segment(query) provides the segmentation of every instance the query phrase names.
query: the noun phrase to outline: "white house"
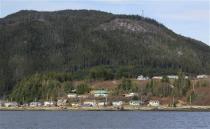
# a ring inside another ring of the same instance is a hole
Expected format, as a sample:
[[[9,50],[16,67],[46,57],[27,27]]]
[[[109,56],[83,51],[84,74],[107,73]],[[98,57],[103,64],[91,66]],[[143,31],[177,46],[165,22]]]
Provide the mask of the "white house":
[[[67,104],[67,99],[58,99],[57,102],[57,106],[66,106]]]
[[[144,103],[143,101],[137,100],[131,100],[130,102],[129,100],[129,105],[134,106],[138,106]]]
[[[178,79],[178,76],[176,75],[168,75],[167,77],[170,79]]]
[[[6,107],[17,107],[18,105],[18,103],[16,102],[5,102],[4,105]]]
[[[45,101],[44,104],[45,107],[49,107],[57,105],[56,104],[56,102],[54,101]]]
[[[154,80],[160,80],[164,78],[161,76],[155,76],[151,78]]]
[[[95,101],[84,101],[83,104],[83,106],[94,107],[97,105]]]
[[[107,90],[94,90],[90,92],[92,93],[91,94],[95,95],[93,96],[96,97],[107,97],[109,93]]]
[[[208,75],[197,75],[197,79],[204,79],[208,78]]]
[[[66,96],[69,98],[76,98],[77,96],[77,94],[75,93],[70,93]]]
[[[123,101],[113,101],[112,104],[114,107],[118,107],[123,105]]]
[[[124,97],[129,97],[127,98],[131,97],[138,96],[138,93],[127,93],[129,94],[124,94]]]
[[[148,106],[151,106],[156,107],[160,106],[160,102],[157,100],[150,100]]]
[[[149,80],[149,77],[145,77],[142,75],[141,75],[137,77],[137,80]]]
[[[28,105],[31,107],[38,107],[42,106],[42,103],[40,102],[32,102]]]

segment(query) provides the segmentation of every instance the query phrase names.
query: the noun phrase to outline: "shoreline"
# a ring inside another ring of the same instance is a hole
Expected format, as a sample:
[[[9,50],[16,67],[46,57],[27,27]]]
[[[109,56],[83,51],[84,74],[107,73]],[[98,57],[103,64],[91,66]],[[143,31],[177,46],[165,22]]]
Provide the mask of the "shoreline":
[[[127,107],[126,106],[122,109],[120,109],[112,107],[77,107],[79,108],[67,107],[62,108],[60,107],[0,107],[0,111],[168,111],[172,112],[176,111],[185,112],[192,112],[196,111],[203,112],[210,112],[210,106],[191,106],[173,107],[166,107],[162,106],[158,107],[129,107],[131,106]]]

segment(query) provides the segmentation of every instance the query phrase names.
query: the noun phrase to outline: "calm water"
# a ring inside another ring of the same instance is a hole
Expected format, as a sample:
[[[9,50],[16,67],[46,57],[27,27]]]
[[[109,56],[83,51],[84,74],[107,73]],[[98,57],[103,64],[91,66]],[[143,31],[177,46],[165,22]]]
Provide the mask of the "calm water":
[[[110,111],[102,112],[98,112],[90,111],[92,112],[84,111],[72,112],[68,111],[58,112],[26,111],[18,111],[14,112],[8,111],[0,111],[0,129],[210,129],[210,112],[108,112]]]

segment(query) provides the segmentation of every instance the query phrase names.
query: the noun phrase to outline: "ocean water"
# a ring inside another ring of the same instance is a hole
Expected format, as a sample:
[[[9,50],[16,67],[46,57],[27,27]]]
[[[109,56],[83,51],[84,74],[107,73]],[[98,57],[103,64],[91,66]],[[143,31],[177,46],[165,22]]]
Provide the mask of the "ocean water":
[[[210,129],[210,112],[151,112],[129,111],[0,111],[0,129]]]

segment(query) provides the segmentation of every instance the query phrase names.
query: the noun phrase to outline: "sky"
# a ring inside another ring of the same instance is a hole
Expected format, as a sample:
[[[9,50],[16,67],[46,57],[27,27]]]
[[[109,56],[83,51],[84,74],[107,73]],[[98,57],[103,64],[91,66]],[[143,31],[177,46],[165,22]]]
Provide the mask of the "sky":
[[[29,10],[48,11],[52,11],[68,9],[84,9],[97,10],[104,11],[116,14],[125,14],[144,15],[145,17],[149,17],[154,19],[163,24],[170,29],[179,34],[199,40],[209,45],[210,47],[210,0],[0,0],[0,18],[4,17],[20,10]]]

